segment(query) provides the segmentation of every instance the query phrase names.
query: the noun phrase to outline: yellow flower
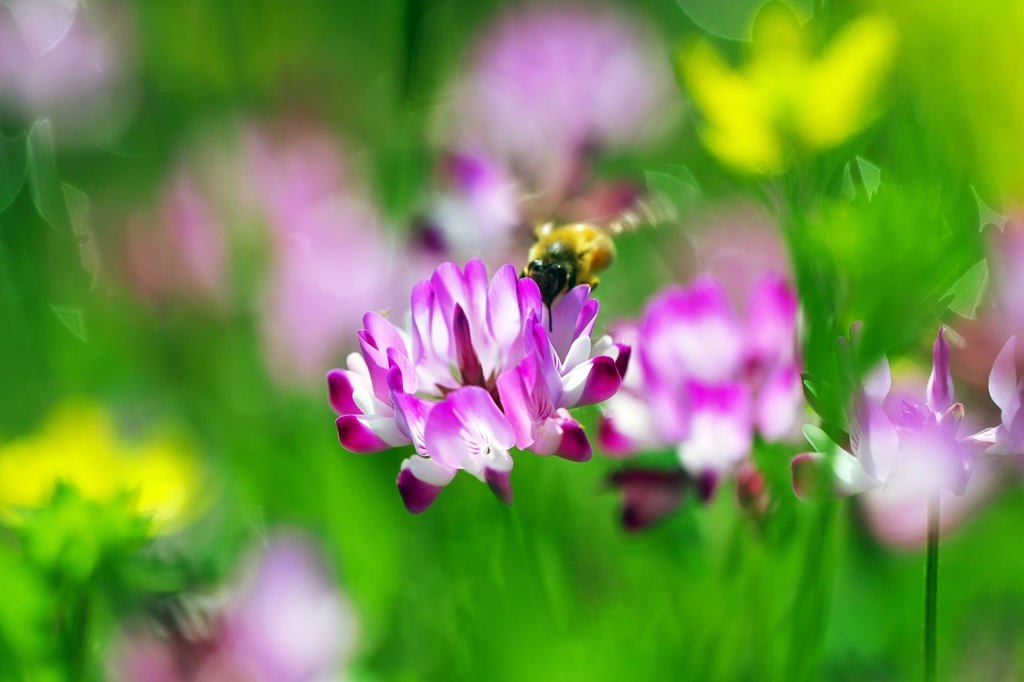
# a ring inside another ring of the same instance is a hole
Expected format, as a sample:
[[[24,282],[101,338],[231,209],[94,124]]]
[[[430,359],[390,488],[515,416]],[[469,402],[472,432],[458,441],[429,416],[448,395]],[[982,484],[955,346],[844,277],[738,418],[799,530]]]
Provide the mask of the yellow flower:
[[[878,114],[878,95],[892,65],[897,38],[894,22],[879,14],[864,15],[845,26],[817,58],[810,53],[805,32],[792,12],[780,5],[769,5],[757,18],[751,57],[741,69],[732,69],[707,41],[680,53],[679,69],[694,102],[704,116],[700,131],[707,147],[724,162],[747,174],[775,174],[785,169],[791,150],[816,151],[835,147],[867,126]]]
[[[67,403],[56,409],[36,434],[11,442],[0,448],[0,512],[10,520],[18,521],[18,510],[44,507],[49,504],[55,490],[60,483],[73,487],[85,499],[102,504],[110,502],[119,495],[130,494],[132,511],[141,517],[151,518],[154,533],[167,532],[181,526],[195,511],[199,490],[200,475],[197,464],[177,439],[166,435],[156,436],[137,444],[119,439],[108,414],[96,404],[75,401]]]

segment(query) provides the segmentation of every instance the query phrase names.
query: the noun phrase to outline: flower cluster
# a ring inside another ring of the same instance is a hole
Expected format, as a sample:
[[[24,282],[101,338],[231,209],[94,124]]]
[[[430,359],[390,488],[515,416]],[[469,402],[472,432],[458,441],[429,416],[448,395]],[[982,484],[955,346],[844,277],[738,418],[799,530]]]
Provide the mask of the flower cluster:
[[[898,484],[926,492],[946,490],[962,496],[971,478],[975,458],[984,455],[1019,454],[1024,451],[1024,433],[1018,417],[1024,384],[1017,382],[1014,361],[1016,338],[1009,339],[993,366],[989,383],[992,399],[1002,411],[1001,425],[961,437],[959,431],[965,412],[962,403],[953,403],[954,391],[949,360],[951,351],[941,326],[934,347],[933,366],[923,403],[905,398],[896,410],[886,402],[892,384],[889,366],[885,358],[866,378],[854,395],[849,418],[849,450],[840,447],[819,428],[807,424],[803,430],[816,452],[798,455],[792,462],[794,491],[800,496],[807,497],[820,465],[825,462],[831,469],[834,491],[840,495],[850,495]]]
[[[673,286],[651,300],[640,322],[620,325],[613,333],[617,340],[632,343],[637,357],[625,377],[622,390],[605,405],[598,437],[604,450],[619,457],[674,446],[686,476],[673,475],[672,482],[683,484],[696,480],[704,497],[710,497],[721,478],[749,459],[756,433],[769,442],[784,439],[794,432],[803,409],[800,363],[796,350],[797,298],[787,283],[779,276],[769,272],[756,282],[749,293],[745,318],[736,313],[719,281],[703,275],[686,288]],[[626,525],[643,526],[655,519],[642,515]],[[630,502],[637,495],[627,494],[627,523],[631,515]],[[662,505],[657,508],[670,511],[674,505]],[[657,486],[666,483],[659,476]]]
[[[348,370],[334,369],[327,375],[331,405],[339,415],[337,425],[342,446],[362,454],[413,443],[417,453],[403,462],[397,483],[406,506],[413,513],[423,512],[461,469],[487,483],[509,505],[513,498],[509,478],[513,463],[510,451],[513,446],[576,461],[589,460],[592,448],[581,426],[570,415],[567,409],[605,401],[618,390],[629,359],[629,348],[606,337],[591,339],[599,305],[585,284],[574,288],[547,310],[535,281],[517,278],[513,265],[502,266],[489,282],[483,261],[473,259],[462,270],[454,263],[441,264],[430,278],[414,286],[408,323],[402,330],[374,311],[366,314],[359,338],[362,353],[348,356]]]

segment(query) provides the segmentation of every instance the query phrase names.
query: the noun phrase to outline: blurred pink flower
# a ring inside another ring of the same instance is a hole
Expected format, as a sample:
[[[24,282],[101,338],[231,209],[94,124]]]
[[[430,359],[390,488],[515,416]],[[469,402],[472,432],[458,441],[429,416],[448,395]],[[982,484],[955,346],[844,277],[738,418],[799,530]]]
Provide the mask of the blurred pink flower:
[[[675,499],[680,502],[686,487],[695,488],[703,499],[709,499],[722,479],[748,463],[756,434],[769,443],[791,439],[799,427],[804,407],[797,342],[798,300],[786,280],[776,274],[765,274],[749,291],[744,317],[737,314],[721,285],[712,276],[701,276],[688,287],[670,286],[649,302],[639,323],[621,323],[612,331],[615,341],[632,345],[635,358],[625,373],[622,389],[603,406],[598,439],[605,452],[614,456],[630,456],[646,451],[675,448],[686,476],[641,474],[634,478],[620,471],[612,480],[613,486],[628,481],[629,489],[623,488],[624,523],[634,531],[658,519],[643,510],[643,493],[649,491],[664,500],[666,480],[676,484]],[[657,510],[671,510],[671,505],[658,505]]]
[[[442,164],[443,188],[434,198],[426,219],[426,225],[440,241],[433,245],[433,251],[459,254],[487,252],[492,255],[501,254],[509,249],[513,229],[523,221],[520,208],[521,190],[516,181],[500,161],[486,154],[455,153],[449,155]]]
[[[0,17],[0,93],[19,108],[26,117],[54,116],[67,126],[80,128],[100,115],[111,115],[116,90],[124,74],[124,42],[120,33],[123,23],[104,22],[101,30],[98,16],[87,13],[85,3],[74,0],[15,0],[6,5]]]
[[[342,668],[352,656],[357,633],[356,614],[330,577],[316,548],[304,539],[278,535],[247,569],[239,582],[232,586],[211,613],[193,615],[195,620],[209,620],[201,627],[178,622],[172,623],[167,636],[135,633],[124,637],[112,651],[111,664],[112,676],[120,682],[323,682],[341,678]]]
[[[531,189],[566,195],[573,190],[586,155],[595,149],[620,149],[641,140],[642,134],[669,105],[674,88],[667,55],[655,35],[626,17],[601,8],[571,5],[510,11],[481,36],[468,73],[456,86],[456,136],[459,148],[487,150],[533,181]]]
[[[602,445],[608,452],[625,455],[660,447],[678,447],[681,462],[693,475],[725,473],[749,455],[755,430],[771,442],[793,436],[803,407],[796,339],[798,304],[794,293],[782,277],[767,274],[749,292],[745,319],[736,314],[719,282],[708,275],[697,279],[688,288],[670,287],[651,300],[635,329],[620,324],[613,336],[618,342],[633,343],[637,359],[627,371],[622,391],[605,405],[601,431]]]
[[[887,545],[910,548],[924,546],[927,536],[927,503],[928,491],[911,481],[897,482],[891,486],[868,491],[858,497],[858,501],[869,532],[878,540]],[[946,534],[961,526],[976,510],[990,500],[1000,485],[1002,463],[989,457],[974,459],[972,475],[962,496],[948,490],[940,491],[940,521],[942,533]],[[917,401],[926,393],[928,376],[905,368],[893,375],[892,389],[884,402],[884,410],[893,420],[898,417],[904,401]],[[979,425],[968,416],[965,431],[970,432],[978,430]]]
[[[252,130],[247,139],[247,156],[258,198],[263,208],[273,251],[263,310],[263,331],[270,367],[280,379],[296,375],[306,381],[321,377],[338,350],[347,347],[367,308],[387,308],[392,300],[390,286],[395,268],[395,248],[384,235],[378,213],[348,175],[337,143],[324,132],[308,132],[276,145],[262,132]]]
[[[375,207],[350,175],[336,140],[328,132],[306,128],[273,138],[265,128],[246,128],[239,150],[219,150],[203,155],[201,163],[181,163],[163,190],[158,219],[136,216],[129,227],[126,246],[127,268],[133,285],[143,299],[160,301],[181,295],[234,307],[258,309],[266,361],[275,378],[286,383],[311,383],[318,380],[342,351],[355,349],[352,339],[366,309],[385,309],[399,299],[392,293],[419,267],[387,237]],[[265,267],[253,278],[250,272],[232,272],[231,265],[257,253],[255,246],[266,247]],[[255,285],[232,290],[233,274]]]
[[[199,182],[187,166],[181,164],[164,189],[160,203],[159,220],[152,222],[142,215],[134,216],[127,235],[127,267],[136,289],[144,298],[160,300],[172,295],[191,295],[219,302],[226,301],[228,290],[228,258],[226,236],[208,201],[200,190]]]
[[[805,484],[819,480],[813,473],[820,466],[830,467],[835,493],[843,497],[881,488],[905,487],[909,496],[927,496],[934,491],[947,490],[963,496],[972,475],[975,460],[995,441],[986,431],[960,436],[966,411],[963,404],[954,402],[954,387],[950,370],[950,351],[944,328],[940,326],[933,350],[933,365],[924,393],[905,397],[896,402],[890,397],[891,375],[888,361],[885,357],[855,392],[849,411],[849,451],[837,445],[819,428],[807,425],[803,431],[816,451],[799,455],[792,460],[793,486],[798,496],[806,497]],[[837,348],[847,348],[843,355],[852,357],[858,344],[855,330],[852,340],[840,338]]]

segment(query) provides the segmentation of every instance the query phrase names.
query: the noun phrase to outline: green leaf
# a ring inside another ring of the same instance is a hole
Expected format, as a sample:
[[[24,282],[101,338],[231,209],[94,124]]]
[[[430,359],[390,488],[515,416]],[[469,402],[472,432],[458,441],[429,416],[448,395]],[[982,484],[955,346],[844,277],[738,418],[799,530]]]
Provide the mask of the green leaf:
[[[16,138],[8,139],[0,135],[0,212],[6,210],[14,200],[24,180],[26,172],[26,135],[22,134]]]
[[[33,201],[41,216],[53,227],[64,233],[71,233],[71,223],[65,198],[56,168],[54,137],[52,125],[48,119],[40,119],[33,127],[28,136],[27,163],[29,185]]]

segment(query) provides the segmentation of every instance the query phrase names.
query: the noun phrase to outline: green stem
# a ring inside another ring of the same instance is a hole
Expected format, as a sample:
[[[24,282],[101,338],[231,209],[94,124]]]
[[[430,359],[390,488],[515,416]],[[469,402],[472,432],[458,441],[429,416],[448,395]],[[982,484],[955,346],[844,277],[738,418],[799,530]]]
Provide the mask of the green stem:
[[[937,678],[937,650],[936,639],[938,584],[939,524],[939,491],[930,493],[928,501],[926,577],[925,596],[924,659],[925,682],[934,682]]]

